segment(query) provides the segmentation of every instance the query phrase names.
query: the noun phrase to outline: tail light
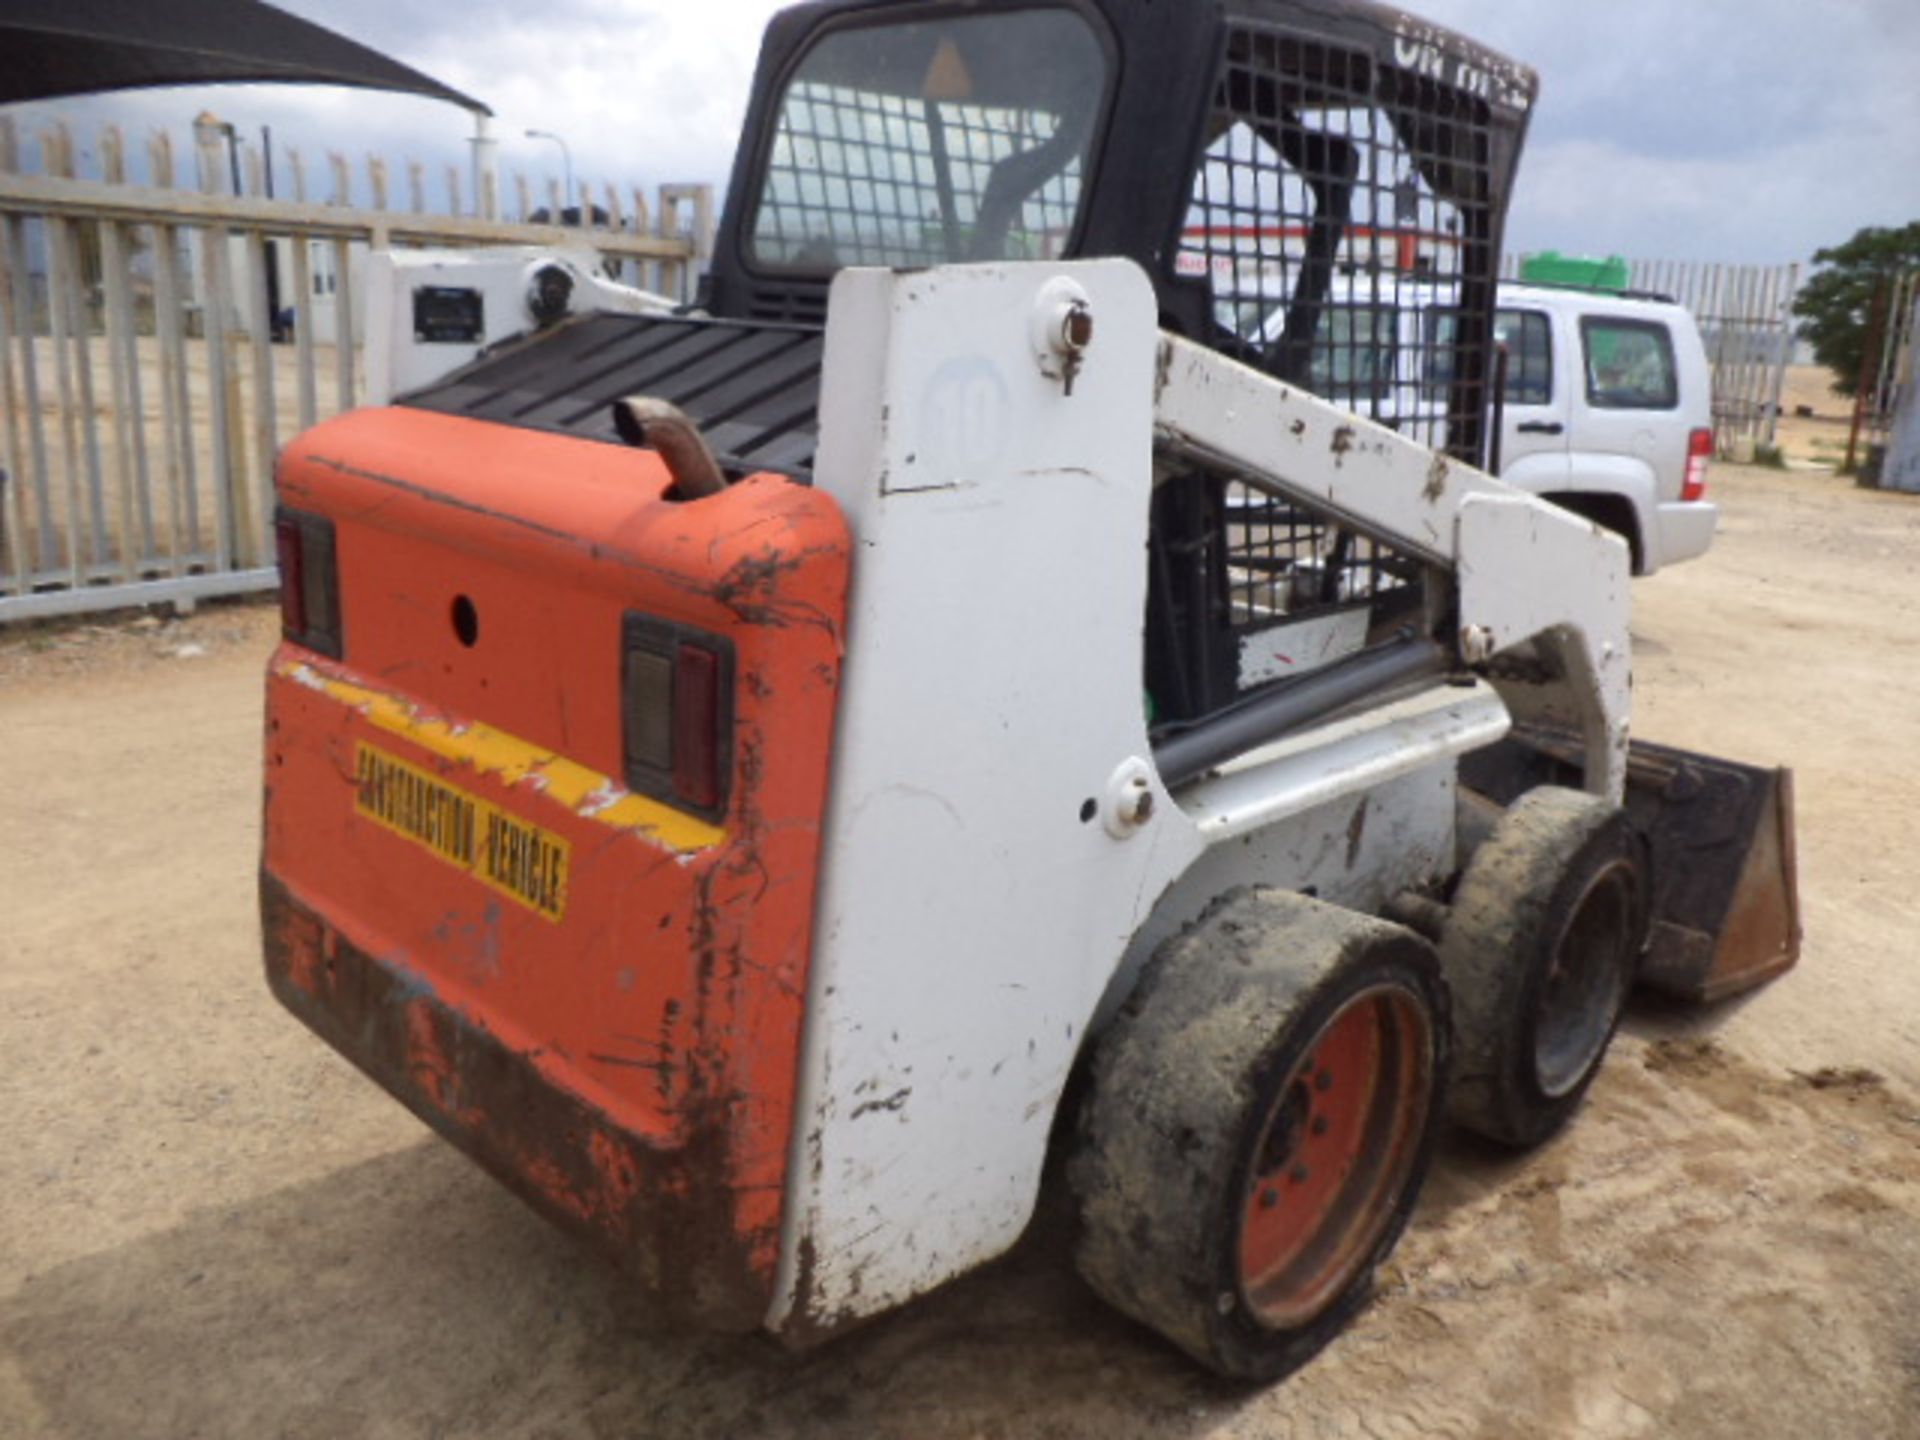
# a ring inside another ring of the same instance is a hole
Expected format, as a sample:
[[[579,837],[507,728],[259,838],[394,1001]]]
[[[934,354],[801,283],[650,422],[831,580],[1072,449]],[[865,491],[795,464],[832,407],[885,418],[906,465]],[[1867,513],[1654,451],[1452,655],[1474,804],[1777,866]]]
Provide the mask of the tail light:
[[[275,513],[275,538],[279,572],[283,638],[338,660],[343,654],[334,525],[330,519],[281,507]]]
[[[623,627],[622,706],[627,788],[710,818],[717,818],[726,806],[731,769],[733,648],[723,637],[629,613]]]
[[[1702,428],[1691,431],[1689,438],[1688,455],[1680,497],[1682,501],[1691,502],[1703,499],[1706,488],[1708,467],[1713,451],[1713,432],[1709,429]]]

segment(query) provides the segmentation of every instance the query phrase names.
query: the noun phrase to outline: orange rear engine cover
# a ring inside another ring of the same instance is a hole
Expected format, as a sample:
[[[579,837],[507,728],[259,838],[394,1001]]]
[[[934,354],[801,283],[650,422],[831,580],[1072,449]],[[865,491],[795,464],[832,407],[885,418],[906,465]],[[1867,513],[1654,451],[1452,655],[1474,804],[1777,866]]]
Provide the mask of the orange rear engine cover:
[[[341,657],[283,642],[268,675],[262,904],[268,976],[279,999],[345,1055],[535,1205],[608,1249],[666,1300],[714,1327],[753,1329],[767,1312],[778,1248],[849,566],[848,530],[829,497],[778,475],[752,475],[709,499],[679,503],[660,459],[649,452],[397,407],[357,411],[306,432],[285,451],[277,480],[284,508],[333,523]],[[732,647],[731,720],[724,805],[703,815],[628,787],[623,722],[623,635],[630,616],[714,637]]]

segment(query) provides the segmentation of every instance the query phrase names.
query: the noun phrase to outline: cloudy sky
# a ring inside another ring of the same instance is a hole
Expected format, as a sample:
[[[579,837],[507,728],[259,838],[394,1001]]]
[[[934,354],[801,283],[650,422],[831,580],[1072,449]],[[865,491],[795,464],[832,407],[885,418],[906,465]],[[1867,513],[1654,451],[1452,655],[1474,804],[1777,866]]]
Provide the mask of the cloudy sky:
[[[1417,11],[1536,66],[1544,89],[1515,200],[1508,238],[1512,248],[1734,261],[1798,260],[1868,224],[1900,224],[1920,217],[1920,0],[1419,0]],[[630,185],[682,179],[724,183],[765,18],[778,6],[767,0],[285,0],[285,7],[379,48],[494,107],[505,176],[522,169],[542,194],[546,175],[559,176],[556,148],[522,138],[529,126],[565,134],[581,178]],[[315,164],[327,149],[422,159],[435,174],[464,159],[470,124],[463,112],[430,102],[340,90],[233,87],[146,92],[59,106],[64,112],[118,119],[135,133],[184,122],[205,106],[249,132],[270,123],[277,145],[298,144]],[[29,124],[51,112],[47,107],[15,107]]]

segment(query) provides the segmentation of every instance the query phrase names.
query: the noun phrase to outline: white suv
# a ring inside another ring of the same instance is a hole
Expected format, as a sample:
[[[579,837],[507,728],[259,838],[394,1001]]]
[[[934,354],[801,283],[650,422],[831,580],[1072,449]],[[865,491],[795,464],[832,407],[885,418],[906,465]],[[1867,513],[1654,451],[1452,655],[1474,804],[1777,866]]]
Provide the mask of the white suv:
[[[1636,575],[1703,554],[1712,540],[1719,510],[1704,499],[1707,463],[1712,453],[1711,374],[1699,330],[1687,309],[1663,299],[1542,285],[1502,284],[1495,336],[1509,351],[1499,469],[1501,479],[1574,510],[1624,535],[1632,549]]]
[[[1712,452],[1711,375],[1698,327],[1685,307],[1656,297],[1539,284],[1501,284],[1495,338],[1508,348],[1508,373],[1498,470],[1506,482],[1553,500],[1625,536],[1639,576],[1706,551],[1716,528],[1718,508],[1704,499],[1707,467]],[[1438,445],[1445,442],[1455,287],[1416,281],[1366,290],[1360,281],[1336,281],[1312,357],[1311,388],[1357,412]],[[1216,308],[1220,324],[1263,345],[1273,345],[1284,329],[1285,307],[1267,295],[1239,293],[1223,297]]]

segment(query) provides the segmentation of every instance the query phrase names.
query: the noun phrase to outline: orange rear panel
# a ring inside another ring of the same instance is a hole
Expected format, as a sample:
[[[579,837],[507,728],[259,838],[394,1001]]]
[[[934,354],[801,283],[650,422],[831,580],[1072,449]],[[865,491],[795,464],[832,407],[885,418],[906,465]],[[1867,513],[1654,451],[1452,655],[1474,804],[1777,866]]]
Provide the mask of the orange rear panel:
[[[269,669],[263,908],[269,976],[283,1001],[345,1054],[542,1209],[593,1236],[671,1299],[713,1324],[750,1329],[765,1315],[777,1251],[848,569],[846,526],[829,497],[774,475],[751,476],[711,499],[677,503],[659,458],[646,452],[420,411],[357,411],[306,433],[287,449],[278,475],[282,504],[335,523],[344,653],[338,661],[283,643]],[[621,624],[630,613],[700,629],[733,645],[731,782],[725,812],[708,820],[624,787]],[[474,623],[466,644],[453,619],[462,598]]]

